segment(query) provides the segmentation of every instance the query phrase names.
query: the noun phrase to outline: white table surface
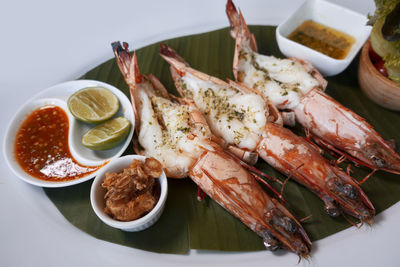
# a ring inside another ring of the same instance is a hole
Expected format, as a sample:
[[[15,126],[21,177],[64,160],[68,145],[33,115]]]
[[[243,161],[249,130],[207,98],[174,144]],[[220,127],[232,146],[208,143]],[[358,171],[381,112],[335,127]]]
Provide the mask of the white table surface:
[[[138,48],[164,39],[226,27],[228,23],[225,13],[225,0],[211,1],[178,0],[82,1],[75,0],[61,1],[40,0],[32,1],[23,0],[7,1],[3,0],[0,9],[0,73],[1,129],[0,136],[2,141],[10,118],[23,103],[40,91],[52,85],[76,78],[113,56],[110,41],[121,40],[126,41]],[[0,266],[120,266],[124,265],[137,266],[201,266],[296,266],[298,257],[290,253],[275,255],[269,252],[239,253],[222,253],[193,251],[187,256],[150,253],[98,240],[86,234],[72,225],[62,216],[40,188],[25,183],[17,178],[6,165],[3,154],[0,156]],[[398,224],[400,216],[400,205],[396,204],[376,217],[376,223],[371,227],[351,228],[314,243],[311,262],[303,261],[297,266],[399,266],[398,259],[400,228]],[[236,4],[241,8],[249,24],[276,25],[302,4],[301,0],[237,0]],[[373,0],[349,1],[345,0],[331,0],[364,14],[374,10]]]

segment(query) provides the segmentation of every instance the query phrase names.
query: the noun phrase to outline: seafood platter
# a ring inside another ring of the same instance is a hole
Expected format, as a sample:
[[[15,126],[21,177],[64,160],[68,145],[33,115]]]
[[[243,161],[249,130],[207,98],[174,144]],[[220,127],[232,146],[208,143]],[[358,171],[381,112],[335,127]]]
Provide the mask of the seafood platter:
[[[152,67],[141,50],[135,51],[127,42],[111,40],[111,50],[115,57],[105,64],[114,70],[116,79],[99,81],[91,79],[77,80],[56,85],[37,94],[17,112],[9,126],[3,148],[9,166],[16,176],[31,184],[45,188],[45,192],[64,216],[79,228],[98,238],[154,252],[181,253],[190,248],[235,251],[267,250],[273,255],[283,250],[298,256],[298,260],[313,258],[313,241],[348,227],[364,228],[373,226],[376,213],[398,201],[395,197],[381,202],[374,202],[383,195],[373,190],[371,184],[382,178],[378,174],[388,175],[394,191],[399,187],[400,157],[395,140],[348,106],[343,104],[329,87],[332,75],[334,87],[340,74],[357,63],[359,52],[369,37],[371,29],[365,16],[325,1],[307,1],[290,17],[276,28],[275,35],[280,52],[270,53],[261,45],[266,42],[258,39],[262,30],[246,24],[246,17],[232,0],[227,0],[225,10],[230,29],[222,31],[233,45],[233,50],[225,49],[231,64],[222,66],[232,74],[198,67],[198,62],[191,62],[185,47],[175,46],[172,40],[153,45],[147,50],[158,54],[157,71],[151,72]],[[157,242],[169,242],[170,249],[152,248],[156,242],[142,243],[147,235],[154,239],[155,233],[178,211],[171,205],[181,201],[180,207],[195,206],[178,224],[190,234],[182,233],[182,240],[190,239],[189,248],[177,249],[179,243],[162,239]],[[232,247],[226,244],[213,246],[199,234],[194,233],[207,219],[216,221],[216,226],[202,226],[217,232],[223,228],[218,222],[221,218],[238,231],[238,239],[246,236],[247,241]],[[96,227],[83,226],[71,211],[76,211],[64,198],[68,196],[79,198]],[[396,71],[390,66],[389,56],[375,57],[377,72],[397,82]],[[400,19],[393,15],[400,5],[394,2],[386,11],[387,21]],[[390,35],[384,25],[384,37],[397,38],[397,32]],[[341,14],[342,21],[331,19],[335,14]],[[122,242],[111,236],[117,230]],[[376,54],[368,42],[369,56]],[[246,248],[244,244],[253,242],[257,244]],[[92,78],[90,71],[82,78]],[[217,215],[210,215],[210,206]],[[107,238],[103,237],[102,231],[109,233]],[[315,204],[306,205],[310,198]],[[329,230],[321,229],[324,222]],[[175,201],[176,194],[183,195]],[[353,27],[346,27],[351,20]]]

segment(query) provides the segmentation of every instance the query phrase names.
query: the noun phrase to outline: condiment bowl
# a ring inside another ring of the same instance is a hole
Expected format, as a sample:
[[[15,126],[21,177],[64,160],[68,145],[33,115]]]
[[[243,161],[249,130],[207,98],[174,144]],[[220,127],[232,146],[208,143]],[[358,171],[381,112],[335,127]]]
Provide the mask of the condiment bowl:
[[[369,36],[371,30],[371,26],[366,26],[367,20],[366,16],[332,3],[321,0],[311,0],[305,2],[289,17],[276,28],[276,36],[279,48],[284,55],[288,57],[297,57],[308,61],[315,67],[325,76],[330,76],[338,74],[347,68]],[[353,37],[355,42],[344,59],[335,59],[289,39],[286,37],[291,33],[306,20],[311,20],[343,32]]]
[[[155,207],[146,215],[136,220],[125,222],[119,221],[112,218],[104,212],[105,204],[104,195],[105,197],[106,190],[101,186],[106,177],[105,178],[106,173],[115,172],[121,172],[125,168],[127,168],[134,159],[144,161],[146,157],[137,155],[129,155],[111,160],[109,164],[98,173],[92,184],[90,196],[92,208],[98,217],[106,224],[112,227],[131,232],[141,231],[153,225],[158,220],[162,213],[165,205],[168,191],[167,179],[165,174],[163,171],[161,175],[157,180],[160,182],[161,191],[159,199]]]
[[[30,175],[24,171],[16,160],[14,156],[14,146],[16,137],[20,126],[27,116],[32,112],[40,107],[49,105],[53,106],[57,106],[64,110],[67,110],[67,106],[65,102],[59,99],[53,98],[42,98],[27,102],[16,114],[14,118],[12,119],[7,131],[4,141],[3,151],[8,164],[12,171],[20,178],[26,182],[34,185],[47,187],[51,187],[55,182],[41,180]],[[67,114],[69,122],[73,118]],[[65,182],[61,182],[56,185],[61,184]]]
[[[131,103],[127,97],[120,90],[109,84],[93,80],[77,80],[61,83],[53,86],[42,91],[33,97],[23,105],[19,109],[11,120],[5,134],[3,146],[3,153],[10,168],[16,176],[24,181],[36,186],[47,187],[62,187],[74,185],[91,179],[96,175],[98,171],[90,173],[82,177],[65,181],[50,181],[37,178],[24,171],[17,161],[14,148],[16,135],[23,122],[33,111],[42,106],[51,105],[55,105],[61,108],[67,114],[69,123],[68,144],[69,149],[73,158],[79,163],[86,166],[97,166],[101,169],[113,158],[119,157],[126,149],[130,143],[134,130],[135,120]],[[94,151],[84,147],[81,143],[82,135],[94,126],[77,121],[70,113],[67,104],[68,97],[80,89],[87,87],[94,87],[96,86],[107,88],[117,96],[120,102],[120,109],[116,116],[123,116],[131,121],[131,129],[127,138],[113,149],[102,151]]]
[[[360,86],[364,93],[373,101],[379,105],[392,110],[400,111],[400,87],[394,82],[380,73],[371,62],[369,54],[370,42],[368,41],[364,46],[361,53],[358,74],[358,78]]]

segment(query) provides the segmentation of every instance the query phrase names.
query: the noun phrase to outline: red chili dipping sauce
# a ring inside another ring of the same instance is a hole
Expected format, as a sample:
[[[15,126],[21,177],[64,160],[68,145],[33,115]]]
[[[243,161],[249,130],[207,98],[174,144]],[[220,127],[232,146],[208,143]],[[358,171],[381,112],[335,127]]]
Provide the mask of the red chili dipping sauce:
[[[25,119],[17,133],[15,144],[15,156],[19,164],[25,172],[37,178],[49,181],[66,181],[71,180],[85,176],[98,170],[101,166],[84,166],[78,163],[72,156],[69,150],[68,141],[68,135],[69,123],[67,115],[64,110],[57,106],[44,106],[35,110]]]

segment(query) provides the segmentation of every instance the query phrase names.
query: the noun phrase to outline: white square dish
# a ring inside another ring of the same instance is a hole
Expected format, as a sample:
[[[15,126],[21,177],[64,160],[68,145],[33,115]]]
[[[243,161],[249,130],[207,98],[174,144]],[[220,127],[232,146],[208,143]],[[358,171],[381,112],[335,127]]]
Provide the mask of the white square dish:
[[[276,36],[279,48],[284,55],[288,57],[297,57],[309,61],[315,67],[325,76],[330,76],[335,75],[341,72],[349,65],[369,36],[372,27],[366,25],[367,21],[366,16],[340,6],[323,0],[307,0],[293,14],[277,27],[276,32]],[[306,20],[312,20],[348,34],[354,38],[355,42],[344,59],[335,59],[289,39],[286,37],[291,33]]]

